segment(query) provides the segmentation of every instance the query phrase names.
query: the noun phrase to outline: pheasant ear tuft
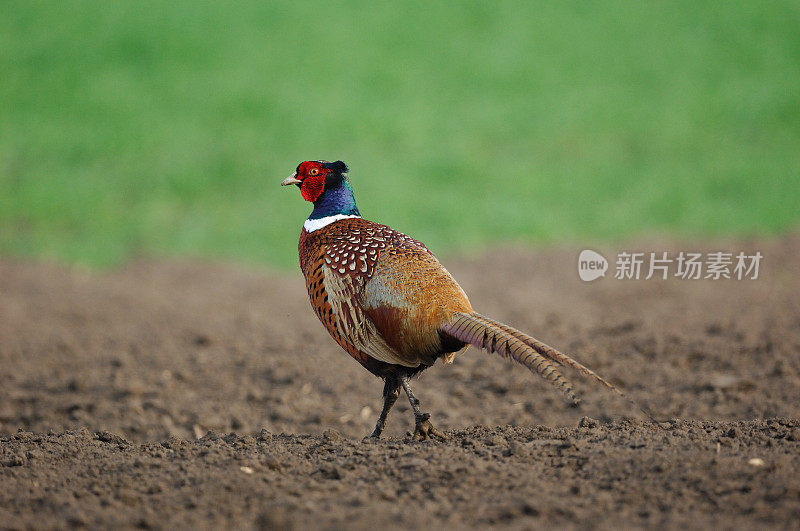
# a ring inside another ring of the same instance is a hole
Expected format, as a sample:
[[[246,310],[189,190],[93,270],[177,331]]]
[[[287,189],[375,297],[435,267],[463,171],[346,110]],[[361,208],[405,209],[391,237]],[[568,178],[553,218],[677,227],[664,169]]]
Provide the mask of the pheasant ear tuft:
[[[340,160],[335,162],[324,164],[324,166],[339,173],[343,174],[349,172],[348,166],[342,161]]]

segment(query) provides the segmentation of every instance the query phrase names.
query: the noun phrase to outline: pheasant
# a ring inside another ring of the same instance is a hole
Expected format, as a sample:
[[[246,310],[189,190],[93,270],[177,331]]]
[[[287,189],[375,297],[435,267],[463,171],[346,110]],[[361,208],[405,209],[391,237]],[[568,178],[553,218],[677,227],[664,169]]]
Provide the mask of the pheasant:
[[[509,326],[475,312],[463,290],[451,275],[422,243],[391,228],[362,218],[356,205],[353,189],[347,177],[348,167],[343,161],[320,161],[303,161],[291,176],[282,181],[282,186],[297,185],[304,199],[313,203],[313,210],[303,226],[299,241],[299,258],[313,310],[333,339],[368,371],[384,380],[383,406],[370,437],[379,437],[383,431],[388,414],[398,398],[402,387],[410,402],[415,422],[414,440],[447,437],[430,423],[430,414],[422,412],[408,380],[432,365],[438,358],[450,363],[457,353],[472,345],[518,363],[547,380],[577,404],[578,400],[569,381],[562,376],[557,366],[566,366],[595,379],[618,394],[624,396],[618,389],[589,369],[561,352]]]

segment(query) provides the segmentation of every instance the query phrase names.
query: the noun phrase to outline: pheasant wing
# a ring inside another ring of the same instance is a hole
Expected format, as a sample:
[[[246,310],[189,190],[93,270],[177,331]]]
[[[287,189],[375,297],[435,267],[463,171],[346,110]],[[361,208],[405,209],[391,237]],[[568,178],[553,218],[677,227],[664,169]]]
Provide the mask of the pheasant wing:
[[[332,312],[333,323],[342,338],[355,348],[373,358],[386,363],[415,367],[419,365],[418,361],[405,358],[395,351],[381,336],[372,320],[365,313],[361,305],[357,285],[363,283],[363,279],[355,275],[340,274],[337,270],[325,265],[323,269],[324,286]]]

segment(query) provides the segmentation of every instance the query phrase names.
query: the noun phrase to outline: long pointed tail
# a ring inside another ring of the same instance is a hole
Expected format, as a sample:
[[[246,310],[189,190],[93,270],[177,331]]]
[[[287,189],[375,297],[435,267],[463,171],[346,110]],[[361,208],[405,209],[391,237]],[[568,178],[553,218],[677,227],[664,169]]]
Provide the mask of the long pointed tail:
[[[613,385],[588,368],[561,352],[511,327],[474,312],[468,314],[457,312],[451,322],[440,327],[442,331],[460,340],[492,353],[496,353],[506,359],[512,359],[542,377],[564,393],[575,403],[579,402],[569,381],[564,378],[558,370],[556,365],[567,366],[596,380],[638,408],[652,421],[660,427],[659,422],[647,411]]]

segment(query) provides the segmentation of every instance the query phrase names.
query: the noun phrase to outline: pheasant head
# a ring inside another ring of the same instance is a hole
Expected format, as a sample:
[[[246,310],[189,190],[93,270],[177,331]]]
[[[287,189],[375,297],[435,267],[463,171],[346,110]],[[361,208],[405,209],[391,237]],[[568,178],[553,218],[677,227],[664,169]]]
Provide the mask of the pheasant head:
[[[300,187],[302,196],[307,201],[314,203],[324,191],[339,186],[344,179],[348,169],[345,163],[341,161],[332,162],[326,161],[306,161],[299,164],[295,172],[281,183],[284,186],[294,184]]]
[[[306,161],[299,164],[295,172],[281,183],[284,186],[294,184],[298,186],[304,199],[314,204],[314,209],[309,218],[310,220],[326,218],[333,216],[360,216],[355,200],[353,190],[346,176],[348,169],[347,165],[341,161],[332,162],[326,161]]]

